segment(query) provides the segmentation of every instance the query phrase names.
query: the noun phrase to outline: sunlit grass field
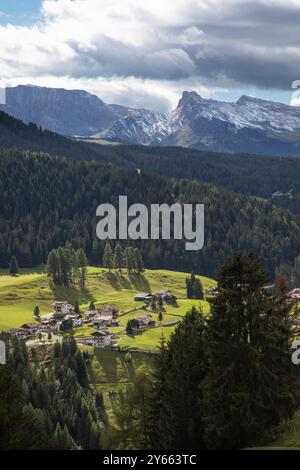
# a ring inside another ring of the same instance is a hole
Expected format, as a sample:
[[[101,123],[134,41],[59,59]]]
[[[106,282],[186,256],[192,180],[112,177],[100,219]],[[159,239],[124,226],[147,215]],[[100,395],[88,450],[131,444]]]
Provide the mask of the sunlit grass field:
[[[49,281],[42,267],[24,271],[15,277],[11,277],[4,270],[0,270],[0,330],[6,331],[12,328],[20,327],[23,323],[34,321],[33,311],[35,306],[39,306],[41,314],[52,312],[51,304],[55,300],[67,300],[73,302],[77,299],[82,311],[87,310],[91,301],[98,307],[105,304],[113,304],[124,314],[119,317],[119,327],[111,330],[119,336],[118,345],[122,348],[132,348],[148,350],[157,349],[162,336],[167,339],[176,326],[163,326],[165,323],[178,322],[181,318],[192,305],[201,306],[204,312],[209,312],[209,305],[207,301],[190,300],[186,298],[185,273],[163,270],[147,270],[141,275],[129,274],[124,270],[120,272],[116,270],[109,271],[103,268],[89,267],[86,288],[82,289],[76,286],[64,287],[49,286]],[[144,303],[134,301],[135,294],[139,292],[154,292],[161,289],[170,290],[178,297],[177,307],[164,304],[162,326],[158,320],[158,313],[151,313],[158,327],[135,336],[120,334],[125,330],[128,319],[134,318],[145,311]],[[88,325],[74,330],[76,336],[88,336],[94,331]],[[200,276],[205,290],[215,285],[215,280]]]

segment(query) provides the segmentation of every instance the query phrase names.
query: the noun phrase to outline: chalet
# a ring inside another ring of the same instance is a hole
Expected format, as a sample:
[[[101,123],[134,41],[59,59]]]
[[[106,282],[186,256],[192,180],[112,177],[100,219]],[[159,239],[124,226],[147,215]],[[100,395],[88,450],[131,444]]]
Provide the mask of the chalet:
[[[101,316],[105,316],[112,317],[112,319],[116,319],[117,318],[118,310],[116,307],[108,305],[107,305],[99,308],[99,315]]]
[[[62,318],[69,314],[74,314],[74,309],[73,305],[68,302],[64,301],[57,301],[52,304],[54,311],[53,315],[55,319],[56,318]]]
[[[71,314],[65,316],[64,320],[70,320],[72,322],[72,326],[75,327],[80,327],[82,324],[82,320],[79,315]]]
[[[41,317],[42,321],[53,320],[54,318],[54,313],[52,312],[53,313],[49,313],[41,315]]]
[[[13,328],[9,330],[8,329],[8,333],[13,336],[16,336],[17,338],[18,334],[18,330],[19,329]]]
[[[99,311],[97,310],[89,310],[85,312],[86,316],[85,324],[86,323],[87,323],[91,321],[95,318],[96,315],[99,315]]]
[[[164,301],[168,303],[176,303],[177,299],[177,298],[171,291],[167,290],[167,291],[160,290],[156,292],[155,291],[155,296],[160,298]]]
[[[22,325],[19,329],[19,333],[24,334],[24,336],[32,336],[36,334],[39,328],[40,324],[38,323],[33,322],[31,323],[26,323]]]
[[[39,328],[39,332],[44,333],[52,333],[57,331],[59,327],[59,323],[58,321],[53,319],[54,320],[45,320],[41,322]]]
[[[138,316],[137,315],[136,319],[139,324],[139,330],[155,326],[155,322],[150,315],[146,314],[142,314]]]
[[[107,331],[102,330],[100,331],[94,332],[91,334],[92,340],[92,345],[95,347],[103,348],[111,345],[112,337],[112,335]]]
[[[135,301],[146,302],[150,302],[152,298],[152,295],[149,293],[139,293],[135,295],[134,299]]]
[[[96,316],[93,321],[93,327],[96,328],[105,328],[107,327],[118,326],[118,322],[114,319],[112,315],[108,316],[109,315],[98,315],[100,316]]]

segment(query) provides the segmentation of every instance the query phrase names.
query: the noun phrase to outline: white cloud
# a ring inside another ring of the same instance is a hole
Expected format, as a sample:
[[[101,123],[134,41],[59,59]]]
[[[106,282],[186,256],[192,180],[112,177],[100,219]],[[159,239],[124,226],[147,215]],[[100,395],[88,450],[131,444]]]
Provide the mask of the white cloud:
[[[83,77],[78,79],[67,76],[57,77],[45,75],[36,77],[17,77],[0,81],[0,88],[3,87],[15,86],[19,84],[27,85],[30,84],[40,86],[71,89],[83,89],[98,96],[108,103],[115,103],[138,108],[144,107],[155,111],[168,112],[176,106],[183,90],[191,91],[195,90],[204,97],[211,97],[215,90],[206,88],[195,80],[184,81],[150,80],[133,77],[120,78],[114,77],[108,79],[103,77],[93,78]]]
[[[201,82],[204,93],[217,87],[249,85],[270,88],[284,88],[297,78],[300,52],[298,41],[298,30],[300,18],[300,0],[195,0],[44,0],[42,4],[43,21],[29,27],[8,25],[0,25],[0,75],[14,81],[43,84],[58,83],[66,87],[73,83],[85,89],[94,90],[105,100],[122,102],[131,99],[133,104],[150,106],[152,98],[154,108],[161,99],[163,109],[171,105],[182,89],[198,88]]]

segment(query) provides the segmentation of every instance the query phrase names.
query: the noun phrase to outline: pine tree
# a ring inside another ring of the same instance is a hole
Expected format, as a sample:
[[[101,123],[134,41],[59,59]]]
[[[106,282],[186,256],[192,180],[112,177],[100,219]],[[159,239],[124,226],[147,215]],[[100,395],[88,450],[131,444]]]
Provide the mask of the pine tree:
[[[202,300],[204,296],[203,291],[203,287],[201,282],[199,278],[195,278],[193,284],[193,298],[196,299]]]
[[[80,314],[80,308],[78,300],[77,299],[74,303],[74,310],[75,314],[78,314],[76,315]]]
[[[150,377],[143,371],[138,371],[135,376],[132,384],[128,385],[125,390],[119,392],[114,403],[114,414],[116,426],[110,429],[112,440],[110,444],[114,449],[116,444],[124,449],[131,449],[144,450],[150,447],[149,439],[150,429],[150,400],[152,385]]]
[[[185,316],[176,328],[166,346],[163,341],[155,363],[154,376],[154,391],[151,397],[151,419],[152,425],[150,435],[151,448],[157,449],[204,449],[204,431],[202,399],[202,385],[207,373],[207,362],[206,323],[202,312],[193,307]]]
[[[113,255],[111,246],[109,242],[108,241],[105,245],[104,253],[103,258],[103,267],[107,268],[110,270],[113,266],[113,262],[112,264],[113,259]]]
[[[48,278],[49,276],[56,285],[59,281],[59,261],[58,257],[57,250],[54,249],[49,253],[47,261],[47,272]]]
[[[203,404],[205,412],[206,434],[206,441],[208,448],[241,448],[255,444],[283,419],[290,418],[297,407],[299,396],[299,372],[292,364],[290,355],[291,323],[289,317],[290,307],[284,295],[277,297],[268,296],[262,288],[267,280],[264,272],[260,264],[253,255],[236,254],[221,268],[218,285],[219,292],[213,301],[211,317],[208,323],[209,331],[208,339],[209,373],[205,383]]]
[[[144,265],[141,253],[139,249],[135,247],[134,252],[135,264],[137,272],[140,273],[142,273],[144,270]]]
[[[113,259],[113,266],[115,269],[119,269],[120,272],[123,266],[123,254],[121,246],[118,242],[115,247]]]
[[[57,251],[57,254],[59,262],[59,273],[60,283],[66,286],[68,285],[71,278],[72,270],[72,266],[71,259],[70,259],[68,251],[63,247],[59,247]]]
[[[85,253],[83,249],[81,248],[80,248],[77,253],[78,259],[78,265],[80,269],[80,282],[82,286],[85,286],[86,281],[87,269],[88,261]]]
[[[134,253],[132,247],[127,246],[124,251],[124,265],[127,269],[128,273],[130,273],[134,268],[135,262],[134,257]]]
[[[9,272],[11,276],[16,276],[19,272],[19,267],[17,259],[15,256],[12,256],[9,265]]]
[[[34,311],[34,316],[39,319],[40,317],[40,310],[38,306],[35,306]]]

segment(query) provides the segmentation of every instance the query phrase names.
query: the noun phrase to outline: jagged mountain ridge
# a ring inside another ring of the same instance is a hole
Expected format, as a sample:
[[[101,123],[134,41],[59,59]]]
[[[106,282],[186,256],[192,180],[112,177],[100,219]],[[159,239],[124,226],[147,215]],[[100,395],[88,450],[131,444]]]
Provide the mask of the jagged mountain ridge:
[[[118,105],[105,104],[100,98],[85,91],[57,89],[21,85],[17,87],[7,89],[7,104],[0,107],[3,111],[26,122],[33,122],[40,126],[64,135],[71,136],[93,137],[99,139],[107,139],[132,144],[171,146],[180,146],[198,149],[225,152],[239,152],[276,155],[300,155],[300,108],[247,96],[243,96],[236,102],[225,102],[203,98],[194,91],[183,93],[176,109],[166,115],[145,109],[136,109]]]

